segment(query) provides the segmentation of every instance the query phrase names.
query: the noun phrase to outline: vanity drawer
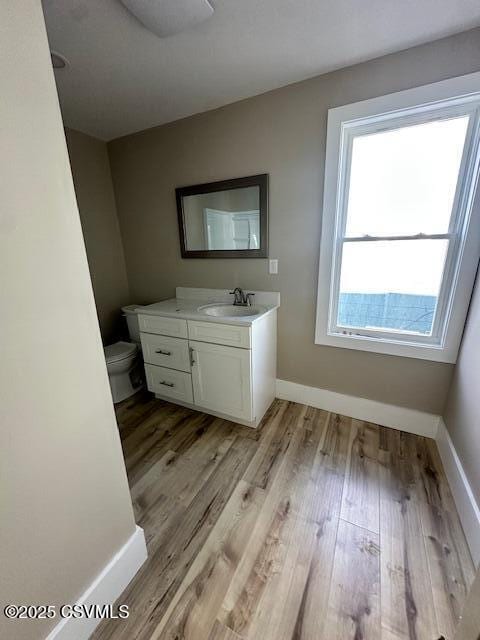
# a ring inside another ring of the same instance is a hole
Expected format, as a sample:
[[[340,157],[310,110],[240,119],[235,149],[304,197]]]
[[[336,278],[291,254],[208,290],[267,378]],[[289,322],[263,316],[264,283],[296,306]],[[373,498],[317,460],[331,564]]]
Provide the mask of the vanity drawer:
[[[188,320],[188,327],[189,339],[199,341],[249,349],[251,348],[251,331],[250,327],[232,325]]]
[[[190,363],[188,343],[185,339],[175,338],[141,332],[140,333],[144,362],[155,365],[176,369],[181,371],[190,372]]]
[[[187,321],[183,319],[158,316],[155,315],[139,314],[139,326],[141,332],[170,336],[180,338],[187,338]]]
[[[190,403],[193,403],[193,396],[191,375],[187,373],[149,364],[145,364],[145,369],[148,389],[152,392],[166,397]]]

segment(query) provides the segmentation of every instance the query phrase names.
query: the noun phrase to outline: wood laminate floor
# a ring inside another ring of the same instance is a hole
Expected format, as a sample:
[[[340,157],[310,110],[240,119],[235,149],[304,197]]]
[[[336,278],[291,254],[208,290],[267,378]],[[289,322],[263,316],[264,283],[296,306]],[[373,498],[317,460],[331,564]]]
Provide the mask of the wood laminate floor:
[[[129,619],[103,622],[94,635],[95,640],[181,640],[436,640],[441,635],[450,640],[475,571],[434,441],[290,402],[275,400],[258,431],[139,394],[116,408],[137,523],[145,529],[150,558],[118,601],[131,607]]]

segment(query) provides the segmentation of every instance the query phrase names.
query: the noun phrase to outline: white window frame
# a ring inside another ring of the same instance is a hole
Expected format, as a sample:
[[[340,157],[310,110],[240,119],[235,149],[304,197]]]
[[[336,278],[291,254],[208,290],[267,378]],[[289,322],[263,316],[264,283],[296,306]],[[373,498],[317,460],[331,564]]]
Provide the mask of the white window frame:
[[[322,226],[319,267],[315,342],[319,344],[443,362],[455,362],[457,357],[480,254],[480,189],[476,189],[480,167],[480,72],[328,110],[328,117]],[[339,283],[343,244],[347,241],[365,241],[365,238],[344,240],[347,210],[350,161],[353,140],[356,135],[375,132],[441,118],[449,118],[461,115],[470,115],[464,150],[448,233],[417,236],[423,238],[449,238],[449,245],[431,337],[409,332],[337,327],[337,309],[339,297]]]

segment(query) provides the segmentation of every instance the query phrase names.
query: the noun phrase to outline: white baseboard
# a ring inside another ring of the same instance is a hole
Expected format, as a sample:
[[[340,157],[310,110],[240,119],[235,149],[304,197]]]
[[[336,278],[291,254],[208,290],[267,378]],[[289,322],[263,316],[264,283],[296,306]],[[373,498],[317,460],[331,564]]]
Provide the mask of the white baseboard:
[[[147,557],[147,551],[143,529],[137,526],[135,532],[104,568],[82,595],[75,604],[97,604],[101,605],[114,603],[128,585],[143,564]],[[87,640],[101,621],[100,619],[89,618],[75,619],[71,618],[62,620],[52,631],[45,640]]]
[[[437,415],[357,397],[277,379],[276,384],[276,397],[283,399],[305,404],[358,419],[397,429],[425,437],[436,438],[438,425],[440,417]]]
[[[444,468],[454,499],[469,547],[473,559],[476,566],[480,565],[480,510],[471,488],[459,457],[456,451],[443,419],[440,419],[437,440],[437,444]]]

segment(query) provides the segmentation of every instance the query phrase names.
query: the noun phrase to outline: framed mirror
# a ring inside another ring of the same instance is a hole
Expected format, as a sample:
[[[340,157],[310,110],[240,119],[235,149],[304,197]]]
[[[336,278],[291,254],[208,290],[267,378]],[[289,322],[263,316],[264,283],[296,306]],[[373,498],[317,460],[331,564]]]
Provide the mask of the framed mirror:
[[[182,258],[268,258],[268,174],[252,176],[179,188],[176,189],[176,198]]]

